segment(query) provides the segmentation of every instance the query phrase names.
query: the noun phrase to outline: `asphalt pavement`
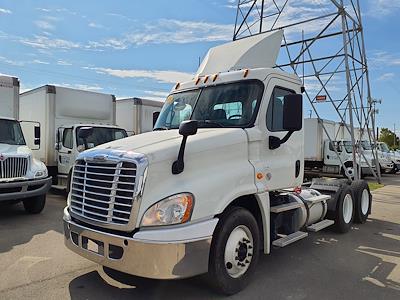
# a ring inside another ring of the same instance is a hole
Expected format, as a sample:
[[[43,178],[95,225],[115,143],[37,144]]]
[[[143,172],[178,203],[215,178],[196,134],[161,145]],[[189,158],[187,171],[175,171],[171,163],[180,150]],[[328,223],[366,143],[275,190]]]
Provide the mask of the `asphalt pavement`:
[[[350,233],[342,235],[335,233],[329,229],[324,230],[285,248],[274,250],[270,255],[261,257],[256,273],[248,289],[230,298],[235,299],[353,299],[400,299],[400,174],[384,181],[390,184],[374,193],[373,213],[365,225],[354,225]],[[227,298],[216,294],[209,288],[206,276],[199,276],[191,279],[172,281],[161,281],[144,279],[113,272],[111,278],[98,266],[74,254],[64,247],[62,229],[62,212],[65,205],[65,196],[49,194],[46,208],[42,214],[33,216],[25,213],[21,205],[7,206],[0,206],[0,299],[168,299],[212,299]]]

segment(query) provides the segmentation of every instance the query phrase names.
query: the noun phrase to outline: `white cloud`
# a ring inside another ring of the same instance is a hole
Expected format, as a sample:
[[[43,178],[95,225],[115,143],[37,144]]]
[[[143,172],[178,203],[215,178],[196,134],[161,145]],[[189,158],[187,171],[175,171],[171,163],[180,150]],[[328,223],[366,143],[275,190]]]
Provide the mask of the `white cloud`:
[[[126,34],[122,37],[115,37],[103,40],[104,41],[93,41],[89,42],[88,48],[110,48],[119,50],[128,48],[131,46],[135,46],[149,44],[171,44],[169,43],[182,44],[200,42],[227,41],[231,40],[233,24],[224,24],[210,23],[198,21],[184,21],[169,19],[161,19],[151,23],[145,24],[143,28],[139,28],[131,32]]]
[[[17,61],[9,59],[3,56],[0,56],[0,62],[2,62],[10,65],[17,66],[23,66],[26,64],[22,61]]]
[[[388,66],[400,66],[400,55],[392,54],[394,53],[389,53],[386,51],[373,51],[369,58],[370,64],[371,67],[377,69]]]
[[[395,73],[386,73],[382,74],[381,76],[379,76],[377,80],[380,81],[384,81],[392,79],[395,77]]]
[[[85,67],[83,68],[93,70],[100,74],[107,74],[111,76],[122,78],[146,78],[153,79],[159,82],[168,83],[172,83],[189,81],[193,78],[193,74],[178,71],[164,70],[128,70],[105,68]]]
[[[43,30],[54,30],[55,28],[55,26],[47,21],[41,20],[39,20],[34,22],[37,27]]]
[[[71,66],[72,64],[66,61],[62,60],[58,60],[57,63],[57,65],[66,66]]]
[[[148,99],[150,95],[150,97],[155,97],[159,98],[164,99],[169,95],[169,92],[157,91],[144,91],[144,93],[149,96],[146,96]]]
[[[82,46],[78,43],[76,43],[71,41],[60,39],[52,39],[46,36],[43,36],[35,35],[34,38],[28,39],[30,38],[19,38],[21,39],[19,41],[23,44],[36,48],[43,49],[62,49],[66,50],[70,49],[79,48]]]
[[[88,25],[89,27],[98,29],[102,29],[105,27],[102,25],[94,22],[90,22]]]
[[[381,17],[396,13],[400,8],[400,0],[375,0],[371,1],[371,0],[369,2],[370,9],[367,13],[368,16],[377,17]]]
[[[12,11],[8,9],[2,8],[0,8],[0,13],[7,14],[12,14]]]
[[[36,59],[35,60],[34,59],[32,63],[37,64],[43,64],[47,65],[50,63],[48,62],[43,61]]]

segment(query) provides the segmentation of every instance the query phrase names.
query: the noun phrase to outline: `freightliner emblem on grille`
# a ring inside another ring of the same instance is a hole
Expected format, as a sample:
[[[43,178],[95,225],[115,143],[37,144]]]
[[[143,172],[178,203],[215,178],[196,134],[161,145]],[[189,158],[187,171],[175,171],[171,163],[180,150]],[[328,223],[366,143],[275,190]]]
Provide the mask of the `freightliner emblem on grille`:
[[[2,154],[0,154],[0,161],[5,161],[6,157]]]

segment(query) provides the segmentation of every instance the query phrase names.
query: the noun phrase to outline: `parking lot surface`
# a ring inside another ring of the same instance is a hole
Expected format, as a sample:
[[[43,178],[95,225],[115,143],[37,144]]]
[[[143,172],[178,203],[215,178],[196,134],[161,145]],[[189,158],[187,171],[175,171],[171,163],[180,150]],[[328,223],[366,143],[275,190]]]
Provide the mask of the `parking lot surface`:
[[[318,233],[311,233],[308,238],[282,249],[274,250],[270,256],[262,256],[254,278],[248,289],[230,298],[238,299],[400,299],[400,176],[385,176],[384,181],[388,185],[374,192],[373,214],[365,225],[354,225],[350,233],[341,235],[328,229]],[[216,294],[208,287],[206,277],[202,276],[178,281],[158,281],[132,277],[117,273],[107,276],[101,268],[67,250],[63,244],[62,221],[62,212],[66,202],[64,196],[49,194],[47,205],[43,213],[39,215],[26,215],[21,205],[0,207],[0,299],[176,299],[211,299],[226,298]],[[112,278],[117,278],[124,283],[119,283]]]

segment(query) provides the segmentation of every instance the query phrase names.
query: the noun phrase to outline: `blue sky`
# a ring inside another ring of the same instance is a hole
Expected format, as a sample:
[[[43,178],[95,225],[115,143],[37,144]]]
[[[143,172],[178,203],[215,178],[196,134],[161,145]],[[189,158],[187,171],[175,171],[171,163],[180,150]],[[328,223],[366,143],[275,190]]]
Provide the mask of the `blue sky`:
[[[20,78],[22,91],[46,84],[54,84],[114,94],[119,98],[128,97],[163,99],[175,82],[191,78],[198,66],[199,57],[203,57],[208,48],[232,39],[233,28],[236,12],[230,0],[125,1],[119,0],[110,1],[88,0],[84,1],[28,0],[0,0],[0,73],[13,75]],[[395,122],[400,129],[400,83],[400,35],[398,31],[400,27],[400,0],[363,0],[362,4],[367,52],[369,63],[373,97],[384,99],[378,118],[378,125],[392,128]],[[323,0],[301,0],[313,6]]]

